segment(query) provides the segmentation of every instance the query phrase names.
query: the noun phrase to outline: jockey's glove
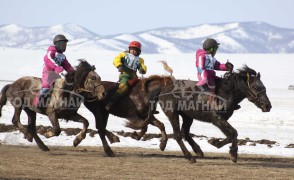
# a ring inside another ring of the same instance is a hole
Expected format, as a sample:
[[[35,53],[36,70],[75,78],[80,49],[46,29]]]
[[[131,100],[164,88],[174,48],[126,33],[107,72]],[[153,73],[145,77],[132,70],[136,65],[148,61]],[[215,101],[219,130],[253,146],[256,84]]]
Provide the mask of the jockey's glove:
[[[141,69],[139,71],[140,74],[145,74],[147,72],[145,70]]]
[[[54,69],[54,71],[58,74],[62,72],[63,72],[64,69],[60,66],[56,66]]]
[[[122,72],[122,70],[123,70],[121,65],[117,67],[118,71],[118,72]]]
[[[234,66],[232,63],[228,62],[226,62],[225,67],[226,65],[226,68],[230,69],[228,70],[233,70]]]

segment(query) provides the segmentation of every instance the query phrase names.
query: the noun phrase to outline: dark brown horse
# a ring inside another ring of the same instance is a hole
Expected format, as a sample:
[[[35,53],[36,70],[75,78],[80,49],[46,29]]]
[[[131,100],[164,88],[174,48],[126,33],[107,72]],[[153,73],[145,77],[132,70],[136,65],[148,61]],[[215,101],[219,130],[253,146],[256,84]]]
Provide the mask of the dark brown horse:
[[[107,93],[107,97],[103,101],[84,102],[84,105],[94,114],[96,122],[96,127],[101,138],[105,153],[109,156],[114,156],[113,152],[105,139],[105,135],[107,135],[108,139],[112,142],[118,139],[114,134],[106,130],[106,126],[108,121],[109,113],[122,118],[126,118],[129,122],[128,122],[127,126],[134,129],[138,129],[134,126],[134,128],[132,125],[147,119],[148,123],[141,129],[142,131],[138,133],[134,132],[132,136],[138,140],[146,133],[147,129],[147,125],[150,124],[158,127],[162,133],[162,137],[160,143],[160,149],[164,151],[166,144],[168,138],[165,129],[164,125],[154,117],[154,111],[151,111],[151,106],[150,101],[157,101],[156,97],[157,98],[160,92],[159,89],[163,87],[167,84],[171,82],[171,78],[163,76],[154,76],[140,80],[132,89],[132,90],[114,105],[110,112],[105,109],[106,104],[108,103],[109,99],[118,87],[118,83],[114,82],[102,81]]]
[[[14,83],[6,85],[2,90],[0,96],[0,117],[1,115],[2,107],[5,105],[7,100],[11,103],[15,110],[13,115],[12,122],[24,135],[27,140],[31,142],[34,138],[39,147],[44,151],[48,151],[49,149],[42,141],[36,133],[36,112],[47,115],[52,124],[53,128],[44,134],[48,138],[54,136],[58,136],[61,132],[58,120],[59,118],[83,123],[84,127],[74,141],[74,146],[76,146],[85,138],[87,130],[89,124],[87,119],[77,113],[78,110],[82,101],[101,99],[105,97],[105,90],[103,85],[101,85],[101,77],[94,71],[95,67],[90,65],[87,61],[81,59],[79,64],[74,71],[67,74],[64,79],[58,79],[55,83],[50,95],[48,97],[40,99],[39,106],[33,106],[33,101],[39,91],[42,83],[40,78],[34,77],[23,77],[15,81]],[[20,123],[20,115],[22,110],[26,111],[28,118],[28,124],[27,128]]]
[[[207,101],[203,101],[203,95],[199,96],[203,91],[194,85],[197,83],[192,81],[179,80],[162,88],[158,101],[165,114],[171,123],[174,133],[174,137],[183,152],[185,157],[193,163],[197,161],[196,160],[187,149],[182,140],[182,133],[188,142],[194,151],[199,157],[203,157],[203,153],[200,147],[192,138],[189,133],[194,119],[205,122],[211,123],[220,129],[226,136],[225,140],[215,139],[207,141],[214,146],[220,148],[229,143],[233,143],[230,149],[231,160],[237,163],[237,152],[238,148],[237,141],[237,131],[228,123],[228,119],[232,116],[237,106],[242,100],[246,98],[253,103],[264,112],[269,112],[271,108],[271,104],[267,96],[265,87],[260,79],[260,74],[246,66],[243,67],[243,68],[233,73],[226,73],[224,78],[216,80],[216,91],[219,110],[210,109],[210,105]],[[182,131],[180,130],[179,115],[183,118]],[[137,124],[133,125],[138,128],[142,127]],[[145,122],[141,124],[147,124]]]

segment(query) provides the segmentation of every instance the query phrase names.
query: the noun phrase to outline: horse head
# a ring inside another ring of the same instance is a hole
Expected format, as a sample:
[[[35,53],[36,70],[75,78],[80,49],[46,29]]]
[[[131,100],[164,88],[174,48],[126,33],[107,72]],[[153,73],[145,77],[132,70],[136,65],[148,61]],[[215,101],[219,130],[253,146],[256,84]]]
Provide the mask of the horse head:
[[[91,66],[86,60],[79,59],[80,62],[73,72],[68,73],[65,77],[65,82],[66,82],[63,88],[72,90],[79,94],[82,93],[85,97],[90,98],[98,98],[96,99],[101,100],[106,97],[105,96],[105,89],[103,85],[101,83],[101,79],[99,75],[95,72],[95,66]]]
[[[239,88],[244,95],[246,96],[249,101],[253,103],[264,112],[269,112],[272,106],[266,93],[266,88],[263,84],[260,78],[261,76],[259,72],[257,74],[255,70],[254,70],[245,65],[243,68],[238,70],[237,76],[241,79],[238,83]]]

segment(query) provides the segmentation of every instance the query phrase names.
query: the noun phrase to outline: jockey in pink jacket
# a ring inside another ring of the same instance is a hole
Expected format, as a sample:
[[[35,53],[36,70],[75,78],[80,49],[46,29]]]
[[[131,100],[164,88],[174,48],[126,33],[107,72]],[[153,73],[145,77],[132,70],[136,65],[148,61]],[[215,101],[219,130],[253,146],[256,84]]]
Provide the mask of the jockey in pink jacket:
[[[222,64],[217,60],[214,57],[218,48],[220,44],[216,40],[209,38],[208,38],[204,41],[203,45],[203,49],[198,49],[196,53],[196,60],[197,74],[199,82],[195,85],[200,86],[208,85],[209,91],[214,97],[215,91],[215,79],[217,78],[216,74],[214,70],[228,71],[229,69],[233,69],[233,65],[229,62],[225,63],[227,64]],[[211,98],[210,96],[210,102],[211,100],[212,96]]]
[[[64,71],[62,70],[66,70],[68,72],[75,70],[73,68],[66,58],[66,57],[63,53],[66,49],[67,43],[68,41],[64,35],[58,34],[60,35],[56,35],[53,41],[54,47],[52,44],[48,49],[46,54],[44,57],[44,63],[45,63],[42,74],[42,88],[40,93],[40,97],[43,94],[47,93],[50,89],[50,88],[56,79],[60,78],[59,72],[60,73]]]

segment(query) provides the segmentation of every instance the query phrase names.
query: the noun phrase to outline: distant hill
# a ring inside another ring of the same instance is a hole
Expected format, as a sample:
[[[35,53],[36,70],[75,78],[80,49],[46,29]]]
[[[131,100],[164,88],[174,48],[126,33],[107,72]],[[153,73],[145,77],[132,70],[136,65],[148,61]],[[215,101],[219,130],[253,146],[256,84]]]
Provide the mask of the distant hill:
[[[188,27],[172,28],[162,28],[139,32],[124,34],[102,36],[90,31],[85,28],[75,24],[58,25],[49,27],[36,27],[28,28],[13,24],[4,25],[0,26],[0,47],[8,47],[32,49],[46,49],[52,42],[53,37],[57,34],[64,34],[70,41],[69,46],[71,50],[113,50],[120,51],[126,49],[130,40],[139,40],[143,45],[143,53],[190,53],[201,47],[204,39],[210,37],[217,39],[221,44],[219,52],[226,53],[294,53],[294,29],[288,29],[276,27],[262,22],[235,22],[234,23],[206,24]]]

